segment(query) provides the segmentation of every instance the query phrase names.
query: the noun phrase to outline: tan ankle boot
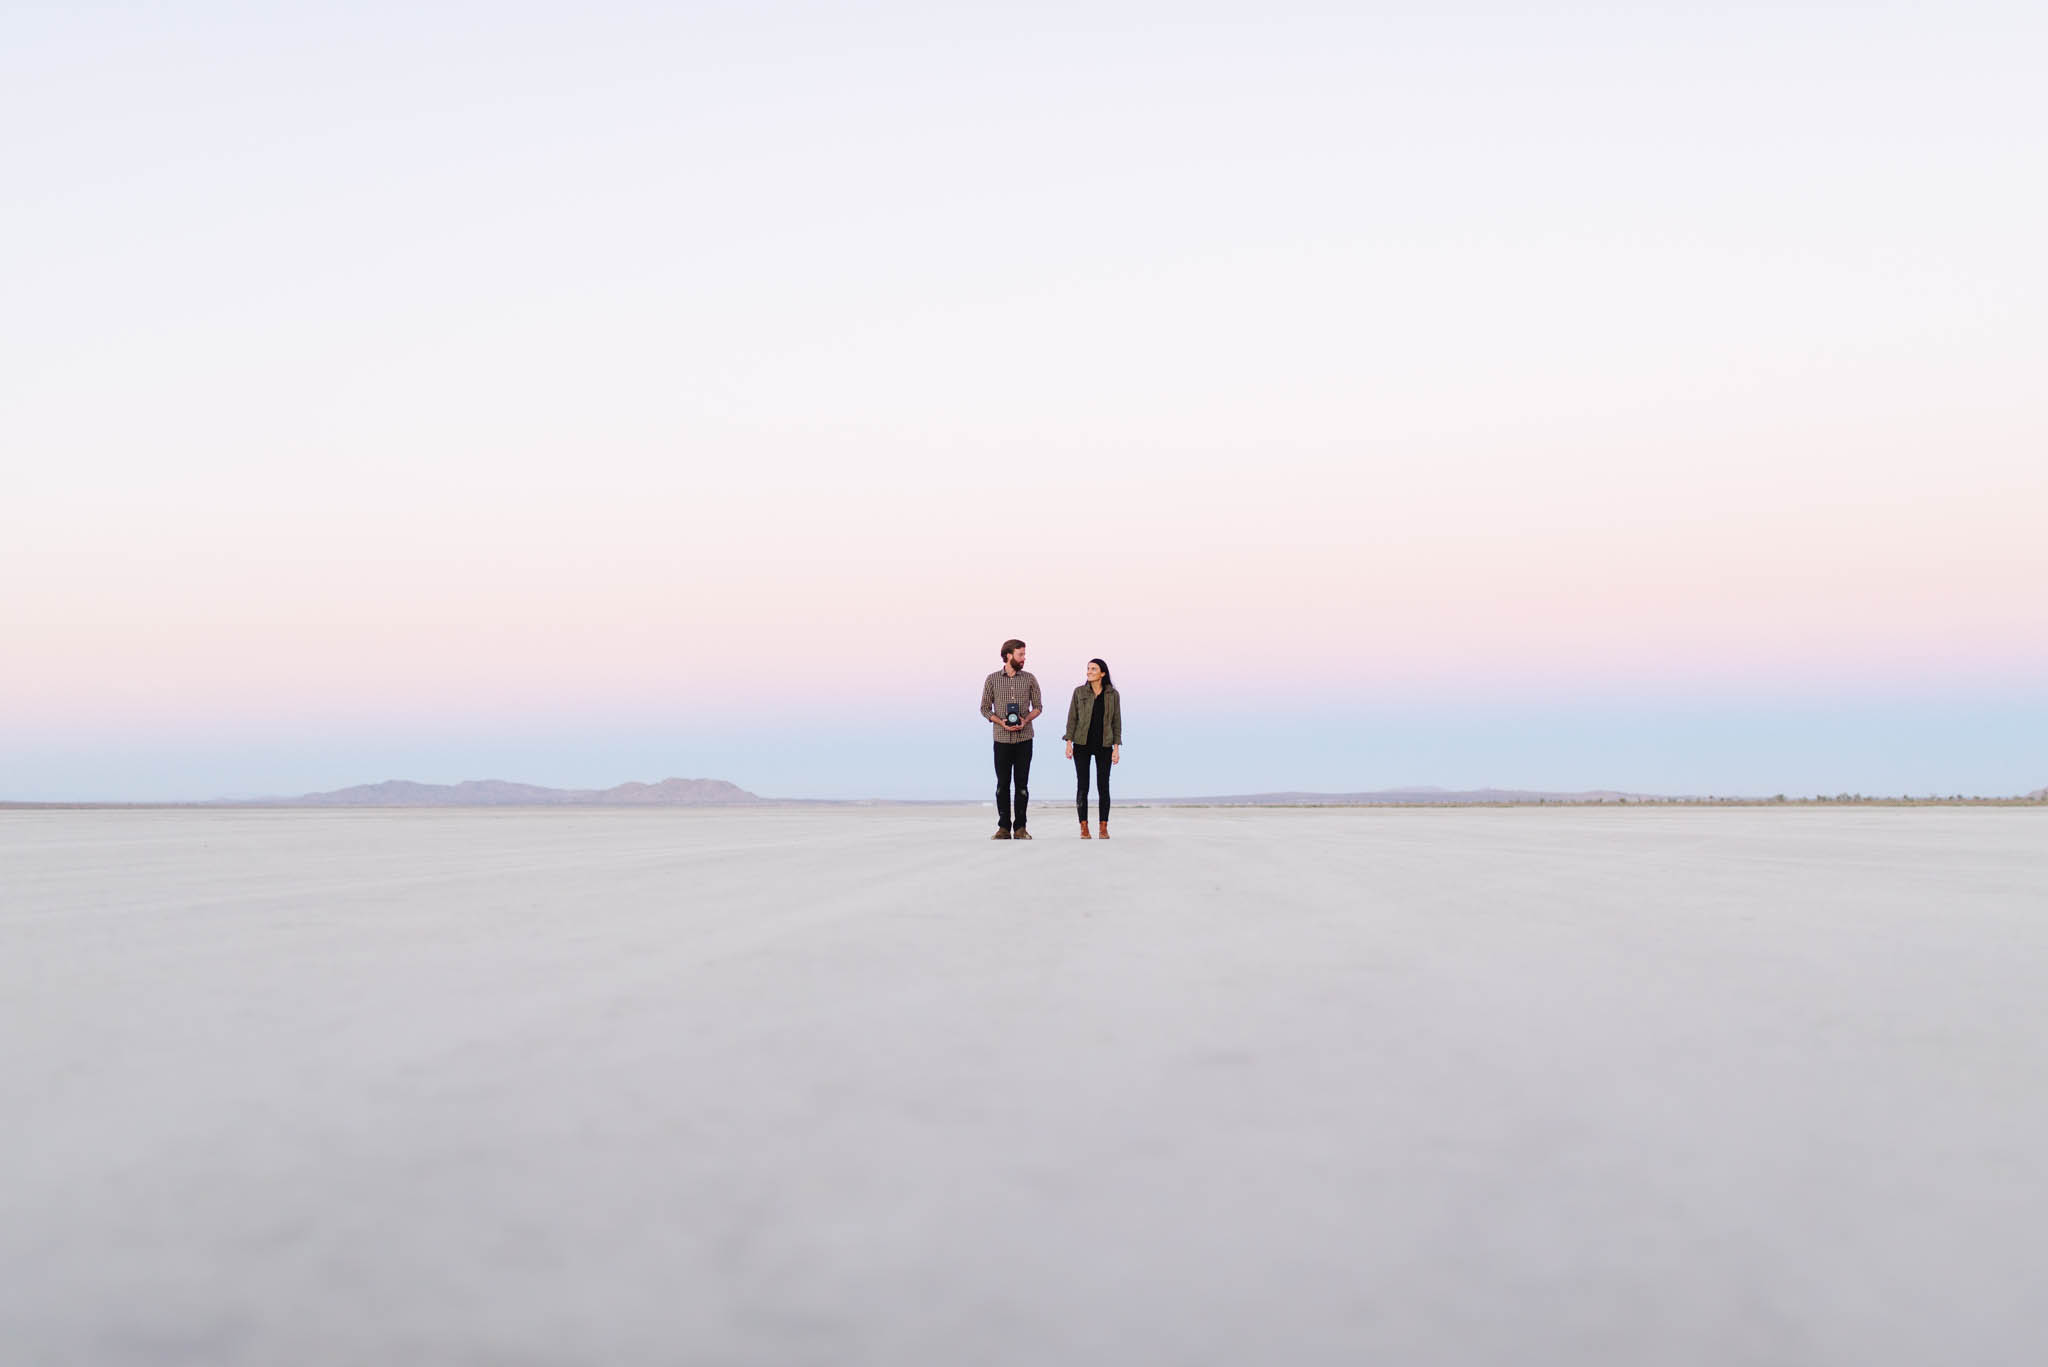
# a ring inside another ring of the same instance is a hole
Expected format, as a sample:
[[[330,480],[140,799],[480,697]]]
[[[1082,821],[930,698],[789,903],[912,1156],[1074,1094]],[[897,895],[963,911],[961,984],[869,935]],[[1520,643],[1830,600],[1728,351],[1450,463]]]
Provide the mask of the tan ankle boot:
[[[1106,820],[1099,821],[1097,826],[1099,839],[1110,839]]]
[[[1092,839],[1089,829],[1087,821],[1083,820],[1080,824],[1080,839]]]

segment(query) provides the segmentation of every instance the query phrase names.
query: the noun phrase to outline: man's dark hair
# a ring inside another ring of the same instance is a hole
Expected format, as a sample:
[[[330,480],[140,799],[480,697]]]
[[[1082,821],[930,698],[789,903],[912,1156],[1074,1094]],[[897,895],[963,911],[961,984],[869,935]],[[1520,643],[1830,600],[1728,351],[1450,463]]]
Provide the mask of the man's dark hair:
[[[1007,662],[1012,652],[1016,649],[1025,648],[1027,643],[1021,640],[1012,638],[1003,643],[1001,650],[1001,657]]]

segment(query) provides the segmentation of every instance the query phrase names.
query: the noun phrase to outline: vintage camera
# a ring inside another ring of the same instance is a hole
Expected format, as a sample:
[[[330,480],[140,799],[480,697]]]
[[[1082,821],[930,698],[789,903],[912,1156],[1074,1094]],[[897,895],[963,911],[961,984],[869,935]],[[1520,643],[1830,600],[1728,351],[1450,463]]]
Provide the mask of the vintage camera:
[[[1007,703],[1005,715],[1006,723],[1011,726],[1021,725],[1022,717],[1019,705],[1015,700]]]

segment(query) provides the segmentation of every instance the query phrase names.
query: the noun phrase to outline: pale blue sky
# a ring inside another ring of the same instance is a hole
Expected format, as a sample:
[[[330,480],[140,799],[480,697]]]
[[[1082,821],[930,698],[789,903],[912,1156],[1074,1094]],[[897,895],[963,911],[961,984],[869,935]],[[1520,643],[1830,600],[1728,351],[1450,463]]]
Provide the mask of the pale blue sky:
[[[486,776],[593,785],[673,773],[720,776],[783,795],[975,795],[987,760],[964,703],[1004,635],[1025,635],[1057,695],[1091,653],[1112,657],[1131,697],[1133,792],[1486,784],[1683,791],[2022,790],[2048,783],[2048,460],[2048,257],[2048,20],[2039,6],[1382,6],[192,5],[151,9],[14,5],[0,19],[0,447],[1,798],[161,798]],[[872,721],[854,740],[812,738],[819,695]],[[1215,721],[1270,689],[1266,716]]]
[[[1318,708],[1218,719],[1146,694],[1132,700],[1130,762],[1117,772],[1118,790],[1129,797],[1305,790],[1354,791],[1421,784],[1575,790],[1595,787],[1677,794],[2015,794],[2048,785],[2039,758],[2048,752],[2048,713],[2037,694],[1971,697],[1950,695],[1873,701],[1637,703],[1611,698],[1528,706]],[[105,735],[92,744],[17,740],[11,752],[26,772],[53,776],[37,788],[16,787],[5,797],[90,801],[114,793],[135,801],[288,794],[403,776],[441,782],[494,776],[567,787],[605,787],[631,778],[724,777],[767,796],[982,798],[985,738],[963,704],[949,721],[890,713],[827,743],[786,725],[755,733],[692,724],[686,719],[613,722],[555,716],[521,727],[453,719],[429,733],[386,725],[213,728],[178,737]],[[1071,795],[1072,768],[1050,740],[1039,743],[1033,786],[1038,801],[1063,804]]]

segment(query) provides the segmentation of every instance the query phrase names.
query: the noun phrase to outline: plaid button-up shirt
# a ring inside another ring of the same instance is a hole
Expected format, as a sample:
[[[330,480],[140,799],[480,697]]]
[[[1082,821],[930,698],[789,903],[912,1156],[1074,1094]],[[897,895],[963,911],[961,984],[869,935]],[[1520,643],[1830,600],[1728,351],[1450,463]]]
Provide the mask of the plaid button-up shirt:
[[[991,722],[997,743],[1013,743],[1033,739],[1033,726],[1027,721],[1020,731],[1007,731],[998,719],[1006,714],[1008,703],[1015,701],[1018,705],[1020,717],[1028,717],[1033,711],[1042,711],[1042,697],[1035,676],[1026,671],[1019,671],[1013,676],[1000,669],[985,680],[981,701],[981,714]]]

